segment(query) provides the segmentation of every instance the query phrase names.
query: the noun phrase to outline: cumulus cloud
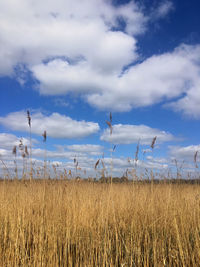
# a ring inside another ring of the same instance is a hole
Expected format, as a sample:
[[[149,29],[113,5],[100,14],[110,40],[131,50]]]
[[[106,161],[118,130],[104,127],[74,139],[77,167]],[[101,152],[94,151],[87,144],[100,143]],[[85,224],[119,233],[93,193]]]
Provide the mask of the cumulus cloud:
[[[200,117],[200,91],[199,87],[200,77],[200,69],[199,65],[200,59],[200,45],[193,46],[181,45],[172,52],[150,57],[141,63],[128,68],[123,74],[103,73],[97,71],[84,61],[79,62],[75,65],[70,65],[68,62],[61,59],[56,59],[46,64],[43,63],[35,66],[32,69],[34,74],[40,82],[40,87],[39,89],[42,94],[47,94],[56,95],[76,92],[83,96],[86,101],[93,106],[99,109],[105,110],[124,111],[128,111],[134,108],[148,106],[164,101],[167,101],[165,105],[177,111],[180,111],[191,116]]]
[[[113,76],[108,75],[108,76],[101,73],[95,71],[87,62],[83,61],[80,62],[75,65],[71,65],[66,61],[59,59],[55,59],[46,64],[42,63],[31,68],[36,78],[40,81],[40,85],[39,89],[41,94],[50,95],[59,95],[66,94],[70,92],[75,93],[80,93],[82,94],[87,93],[91,94],[96,93],[103,90],[105,82],[110,82],[110,78]]]
[[[62,146],[56,145],[56,150],[48,150],[45,152],[44,149],[38,148],[34,148],[32,154],[37,157],[43,157],[44,155],[44,153],[47,153],[47,157],[50,158],[63,158],[74,159],[74,157],[80,158],[84,158],[89,155],[90,156],[96,156],[101,154],[103,149],[103,147],[99,145],[86,144],[82,145],[77,144],[73,145],[67,146]]]
[[[3,148],[10,149],[14,147],[14,146],[18,146],[19,145],[19,141],[21,138],[18,137],[12,134],[6,133],[0,133],[0,147]],[[29,140],[25,138],[22,139],[23,140],[23,144],[25,145],[29,145]],[[31,140],[35,143],[36,143],[36,140]]]
[[[91,0],[78,0],[74,1],[68,0],[60,0],[56,1],[50,0],[40,1],[22,0],[19,5],[17,1],[8,0],[0,2],[0,11],[1,19],[0,32],[1,42],[0,61],[5,63],[0,65],[0,75],[10,75],[13,71],[13,67],[19,63],[23,63],[32,66],[39,63],[49,58],[61,56],[75,60],[80,57],[86,59],[90,65],[100,70],[112,71],[119,70],[122,66],[130,63],[135,58],[136,48],[136,43],[135,38],[129,35],[143,32],[146,20],[136,3],[132,1],[128,4],[117,7],[113,6],[110,1],[99,0],[95,1]],[[118,27],[120,18],[125,22],[124,33],[113,29]]]
[[[183,113],[185,116],[192,117],[198,119],[200,116],[200,88],[199,86],[200,80],[198,77],[196,81],[196,82],[193,83],[187,93],[181,98],[176,101],[170,103],[165,105],[167,107],[171,108],[176,111]]]
[[[89,103],[102,109],[110,108],[123,111],[127,111],[136,107],[148,106],[163,101],[163,100],[168,101],[178,98],[180,98],[174,102],[173,109],[177,103],[181,111],[182,109],[185,113],[190,112],[194,115],[200,115],[200,109],[197,104],[194,107],[193,103],[198,103],[200,100],[199,83],[200,79],[199,75],[200,71],[199,65],[200,59],[200,46],[188,46],[182,45],[171,53],[167,53],[162,55],[154,56],[146,60],[141,63],[129,68],[123,75],[114,81],[112,79],[109,83],[113,85],[112,89],[106,88],[103,93],[89,94],[88,99]],[[188,100],[186,105],[181,108],[181,104],[180,101],[184,101]]]
[[[73,145],[67,146],[67,149],[74,152],[88,153],[93,155],[97,155],[101,154],[103,150],[103,146],[97,145],[88,144],[80,145],[74,144],[76,145]]]
[[[8,157],[10,157],[11,154],[10,151],[9,151],[6,149],[0,149],[0,157],[4,156],[3,157],[3,158]]]
[[[76,154],[68,151],[62,150],[45,150],[40,148],[36,148],[32,150],[32,155],[35,157],[43,158],[46,153],[47,158],[50,159],[57,159],[55,158],[64,159],[72,159],[70,160],[74,159],[75,155]],[[80,157],[83,156],[81,153],[77,155]]]
[[[132,179],[134,177],[135,173],[135,162],[130,163],[126,158],[122,157],[119,158],[115,157],[112,159],[113,165],[113,175],[115,176],[119,176],[119,177],[125,174],[126,171],[127,173],[130,179]],[[165,162],[160,159],[154,159],[156,160],[151,159],[151,160],[144,161],[138,160],[137,163],[137,168],[138,174],[144,171],[144,169],[150,169],[148,170],[154,169],[162,171],[162,170],[166,170],[168,167],[168,165],[166,161]],[[104,161],[104,163],[109,174],[110,170],[111,158],[105,158]]]
[[[96,0],[78,0],[74,1],[68,0],[57,0],[56,3],[52,0],[46,0],[42,1],[38,0],[33,1],[29,0],[21,0],[19,5],[18,1],[9,0],[0,2],[0,14],[1,18],[0,31],[1,44],[0,57],[0,75],[11,75],[15,66],[21,63],[32,66],[50,58],[57,57],[66,57],[73,61],[83,57],[90,65],[96,69],[109,72],[118,71],[125,65],[129,64],[137,58],[136,45],[136,36],[144,32],[149,17],[145,17],[138,4],[134,1],[117,6],[112,5],[112,1]],[[155,9],[160,16],[170,11],[170,2],[166,1]],[[123,22],[123,29],[122,27],[121,22]]]
[[[58,138],[81,138],[98,132],[99,128],[98,123],[84,121],[77,121],[67,116],[56,113],[52,113],[51,115],[47,116],[39,112],[31,114],[32,122],[32,133],[42,135],[45,130],[47,131],[47,136]],[[29,130],[25,111],[21,111],[17,112],[10,113],[4,117],[0,117],[0,123],[6,127],[12,130],[24,132],[28,132]]]
[[[28,151],[29,149],[29,143],[30,145],[29,139],[23,137],[17,137],[16,135],[8,133],[0,133],[0,156],[7,168],[10,168],[12,164],[13,167],[13,160],[15,159],[21,166],[22,164],[22,158],[21,156],[22,154],[19,148],[20,140],[22,140],[23,145],[28,147]],[[37,143],[37,140],[33,139],[32,140],[32,144],[33,148]],[[16,147],[16,158],[13,154],[13,149],[15,145]],[[0,173],[1,171],[1,166],[0,168]]]
[[[176,159],[179,160],[193,161],[194,161],[194,156],[197,151],[198,151],[198,155],[200,152],[200,145],[191,145],[183,147],[179,146],[169,146],[169,153],[171,157]],[[199,155],[198,156],[199,158]]]
[[[108,129],[104,130],[103,134],[101,136],[101,140],[114,143],[115,144],[126,144],[137,143],[140,139],[140,143],[146,145],[150,145],[154,137],[157,136],[157,142],[161,143],[164,142],[171,141],[174,139],[173,135],[164,131],[146,126],[147,125],[131,125],[115,124],[117,125],[113,125],[113,131],[111,136],[110,134],[110,130]]]
[[[23,85],[27,70],[31,71],[34,78],[39,82],[38,89],[41,94],[48,95],[62,95],[75,92],[91,105],[99,109],[105,110],[128,111],[134,108],[148,106],[165,101],[171,109],[196,117],[200,117],[200,91],[199,87],[200,79],[200,45],[193,46],[181,45],[172,52],[153,56],[140,63],[135,63],[139,56],[137,50],[137,35],[145,32],[148,27],[148,22],[151,18],[144,15],[142,10],[135,1],[117,6],[111,5],[112,1],[96,0],[78,0],[74,1],[66,0],[60,0],[56,1],[50,0],[41,1],[21,0],[19,5],[17,1],[8,0],[0,2],[0,14],[1,18],[0,31],[0,75],[14,75],[16,69],[23,74],[17,73],[17,78]],[[154,18],[158,19],[164,17],[174,8],[171,1],[165,0],[155,10]],[[23,66],[21,71],[19,66]]]

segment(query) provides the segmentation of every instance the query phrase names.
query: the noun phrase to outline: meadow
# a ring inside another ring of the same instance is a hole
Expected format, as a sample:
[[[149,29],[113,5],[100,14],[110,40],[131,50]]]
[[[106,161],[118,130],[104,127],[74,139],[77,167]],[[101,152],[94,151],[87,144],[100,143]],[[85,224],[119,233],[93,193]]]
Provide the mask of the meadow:
[[[33,266],[37,267],[44,266],[134,266],[200,266],[200,184],[164,183],[138,183],[128,182],[111,184],[85,181],[46,179],[31,180],[0,180],[0,266]]]

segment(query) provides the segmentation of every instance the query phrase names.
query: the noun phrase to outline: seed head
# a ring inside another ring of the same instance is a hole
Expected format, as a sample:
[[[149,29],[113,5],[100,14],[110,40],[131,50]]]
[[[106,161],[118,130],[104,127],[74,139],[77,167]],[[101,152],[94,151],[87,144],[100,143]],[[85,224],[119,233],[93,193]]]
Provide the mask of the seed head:
[[[110,111],[110,121],[112,124],[112,113]]]
[[[107,121],[106,122],[110,129],[110,134],[112,134],[112,126],[111,122]]]
[[[198,168],[197,159],[198,151],[196,151],[194,155],[194,159],[195,167]]]
[[[194,161],[196,164],[197,161],[197,157],[198,151],[196,151],[194,155]]]
[[[99,164],[99,161],[101,160],[98,159],[95,165],[95,170]]]
[[[42,135],[44,139],[43,138],[43,142],[46,142],[47,136],[46,129]]]
[[[25,154],[28,158],[29,155],[28,148],[29,147],[25,146]]]
[[[14,146],[12,152],[12,154],[16,156],[17,152],[17,146]]]
[[[28,124],[30,128],[31,126],[31,119],[30,112],[31,111],[27,110],[27,114]]]
[[[137,146],[135,154],[135,160],[137,163],[138,159],[139,147],[139,143],[140,141],[139,139]]]
[[[155,136],[152,141],[151,146],[152,150],[154,148],[157,137],[158,136]]]

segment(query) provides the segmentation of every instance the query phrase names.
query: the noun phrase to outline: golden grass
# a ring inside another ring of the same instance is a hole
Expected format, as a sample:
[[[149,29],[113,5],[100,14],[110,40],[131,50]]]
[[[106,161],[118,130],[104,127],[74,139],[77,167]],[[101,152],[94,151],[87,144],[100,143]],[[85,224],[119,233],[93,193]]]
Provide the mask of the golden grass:
[[[111,185],[85,182],[49,181],[0,181],[0,266],[33,266],[37,267],[44,266],[135,266],[199,266],[200,262],[200,185],[194,185],[160,184],[156,185],[140,184],[115,184]]]

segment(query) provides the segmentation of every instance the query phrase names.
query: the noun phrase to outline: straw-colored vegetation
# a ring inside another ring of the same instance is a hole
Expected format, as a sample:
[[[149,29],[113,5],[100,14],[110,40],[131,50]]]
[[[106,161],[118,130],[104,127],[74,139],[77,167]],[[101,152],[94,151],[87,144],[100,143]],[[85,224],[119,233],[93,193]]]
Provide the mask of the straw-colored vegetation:
[[[30,142],[29,147],[24,145],[21,138],[18,147],[15,145],[12,152],[14,159],[14,173],[8,168],[0,156],[0,161],[3,168],[3,175],[0,181],[0,267],[16,267],[20,266],[49,267],[65,266],[73,267],[120,266],[200,266],[200,187],[199,180],[181,180],[181,174],[177,161],[175,162],[177,170],[176,180],[164,177],[158,180],[151,170],[151,176],[144,177],[136,173],[139,149],[139,141],[136,150],[134,162],[135,168],[131,171],[127,169],[126,175],[121,178],[112,177],[113,163],[112,154],[116,147],[112,145],[112,116],[110,112],[110,120],[106,121],[110,129],[111,150],[110,176],[105,176],[106,169],[103,159],[98,159],[94,167],[96,172],[100,171],[101,177],[98,181],[92,178],[84,179],[76,176],[79,166],[77,158],[74,158],[74,176],[71,171],[58,172],[53,164],[54,179],[49,179],[52,174],[47,163],[47,155],[46,146],[47,134],[45,130],[42,136],[45,145],[44,154],[44,167],[34,169],[32,158],[31,114],[27,110],[27,116],[30,133]],[[17,158],[20,154],[22,158],[22,170],[17,163]],[[153,152],[157,137],[153,137],[151,148]],[[198,170],[197,151],[194,156],[195,166]],[[132,175],[132,181],[128,180],[129,171]]]
[[[90,182],[61,181],[57,180],[7,181],[0,181],[0,266],[54,266],[167,266],[200,266],[200,186],[188,184],[134,184],[130,183],[118,184],[105,184]]]

